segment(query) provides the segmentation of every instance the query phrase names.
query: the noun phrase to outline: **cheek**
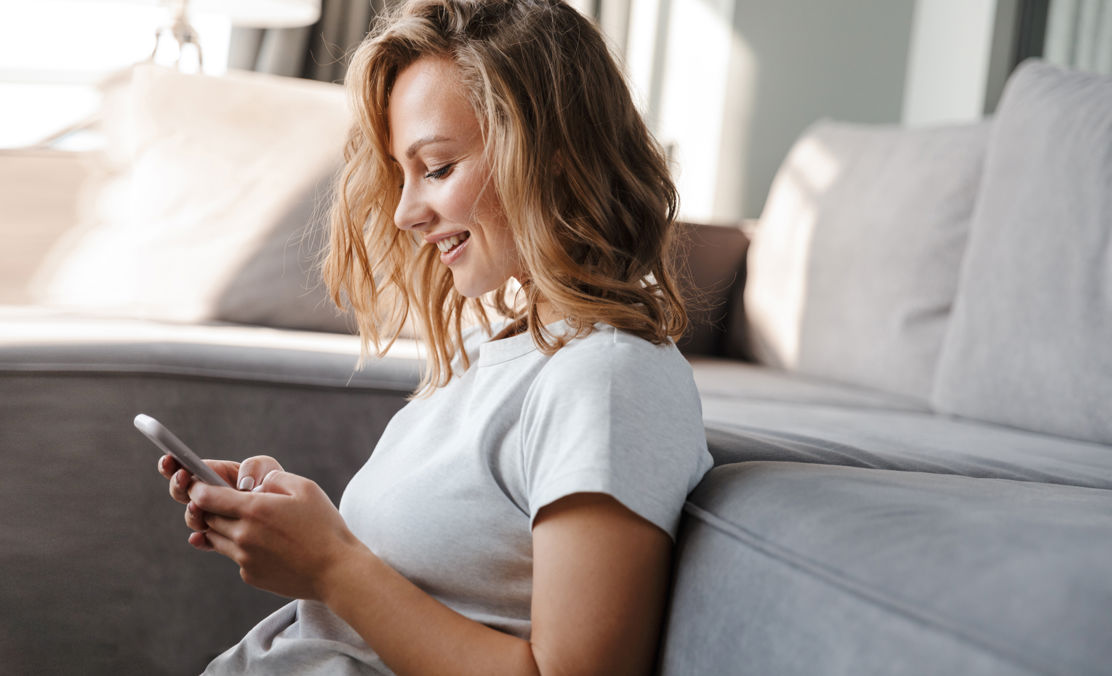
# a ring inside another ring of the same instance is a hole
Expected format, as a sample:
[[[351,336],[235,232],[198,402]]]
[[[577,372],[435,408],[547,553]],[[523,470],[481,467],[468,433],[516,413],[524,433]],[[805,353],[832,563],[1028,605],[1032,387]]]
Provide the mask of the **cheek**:
[[[493,197],[493,190],[488,190],[480,197],[475,214],[475,221],[481,224],[482,238],[491,256],[496,263],[516,264],[518,257],[513,234],[507,220],[506,214],[499,201]]]
[[[504,214],[499,211],[486,221],[487,225],[484,228],[484,235],[491,253],[492,261],[501,271],[516,274],[520,259],[512,232],[505,219]]]

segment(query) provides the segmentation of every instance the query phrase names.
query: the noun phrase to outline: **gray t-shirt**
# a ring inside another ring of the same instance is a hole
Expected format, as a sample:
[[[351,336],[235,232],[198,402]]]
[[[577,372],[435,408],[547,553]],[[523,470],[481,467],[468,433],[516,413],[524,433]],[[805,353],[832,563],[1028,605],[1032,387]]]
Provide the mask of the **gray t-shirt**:
[[[683,501],[713,463],[706,446],[699,396],[688,364],[673,344],[658,346],[600,323],[591,335],[573,340],[549,357],[538,351],[528,333],[492,342],[475,333],[466,343],[473,366],[427,398],[414,399],[391,420],[367,463],[353,478],[342,496],[340,511],[350,528],[374,553],[428,593],[468,617],[515,636],[529,637],[532,578],[532,523],[540,508],[577,491],[607,493],[675,538]],[[355,632],[319,602],[294,601],[261,622],[240,643],[215,660],[205,673],[391,673]],[[561,322],[549,328],[559,335],[567,326]]]

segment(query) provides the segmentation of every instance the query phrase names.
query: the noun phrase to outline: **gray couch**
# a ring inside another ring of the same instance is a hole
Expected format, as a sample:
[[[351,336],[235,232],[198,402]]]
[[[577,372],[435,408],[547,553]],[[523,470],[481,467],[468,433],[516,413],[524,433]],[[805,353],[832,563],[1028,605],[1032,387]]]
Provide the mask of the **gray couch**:
[[[1112,80],[1028,63],[1011,79],[996,118],[979,124],[912,130],[820,122],[803,134],[782,167],[758,225],[689,228],[687,272],[700,292],[697,329],[683,341],[702,394],[708,440],[718,464],[689,498],[677,547],[672,594],[658,663],[662,674],[1107,674],[1112,666]],[[205,456],[236,457],[266,450],[337,497],[417,378],[413,347],[355,373],[356,339],[289,320],[290,306],[239,317],[218,302],[207,316],[189,318],[52,308],[43,302],[0,310],[0,511],[4,516],[0,554],[0,673],[193,673],[282,600],[246,587],[227,561],[189,549],[180,510],[153,469],[157,453],[129,424],[140,410],[162,419]],[[311,274],[304,247],[262,245],[257,250],[285,252],[284,277]],[[278,242],[294,242],[287,227],[302,216],[274,218]],[[295,301],[319,313],[319,291],[307,286]]]

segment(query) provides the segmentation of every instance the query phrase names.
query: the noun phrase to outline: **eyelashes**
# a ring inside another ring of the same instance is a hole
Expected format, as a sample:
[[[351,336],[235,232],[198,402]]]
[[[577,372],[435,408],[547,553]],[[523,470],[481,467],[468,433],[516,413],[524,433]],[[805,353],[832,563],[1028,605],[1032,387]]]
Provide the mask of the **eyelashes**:
[[[423,176],[427,179],[438,179],[442,178],[448,174],[454,165],[450,163],[436,169],[430,171]]]
[[[452,162],[439,168],[429,171],[422,178],[434,180],[440,179],[446,177],[450,172],[454,166]],[[399,190],[404,189],[404,181],[398,184]]]

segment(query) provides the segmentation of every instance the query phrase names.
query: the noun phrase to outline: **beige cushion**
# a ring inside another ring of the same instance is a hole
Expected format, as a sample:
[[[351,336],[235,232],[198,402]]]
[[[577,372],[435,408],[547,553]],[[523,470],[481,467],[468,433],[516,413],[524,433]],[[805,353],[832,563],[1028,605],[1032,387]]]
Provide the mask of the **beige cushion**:
[[[224,320],[346,332],[349,323],[329,306],[313,265],[324,242],[320,216],[326,207],[329,181],[339,167],[349,119],[342,86],[252,73],[233,72],[222,78],[185,74],[155,66],[140,66],[134,72],[129,104],[108,112],[115,150],[127,159],[116,181],[104,185],[102,205],[58,246],[38,299],[45,304],[118,315],[185,321]]]
[[[32,286],[35,276],[57,239],[74,225],[79,211],[83,184],[89,176],[91,162],[90,153],[52,150],[0,150],[0,283],[0,304],[23,304],[31,302],[33,297]]]
[[[936,362],[954,295],[978,183],[987,135],[986,123],[917,130],[820,122],[804,133],[780,168],[750,248],[744,300],[751,349],[757,361],[796,372],[912,397],[924,403],[929,397]]]

